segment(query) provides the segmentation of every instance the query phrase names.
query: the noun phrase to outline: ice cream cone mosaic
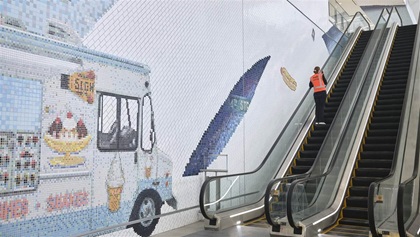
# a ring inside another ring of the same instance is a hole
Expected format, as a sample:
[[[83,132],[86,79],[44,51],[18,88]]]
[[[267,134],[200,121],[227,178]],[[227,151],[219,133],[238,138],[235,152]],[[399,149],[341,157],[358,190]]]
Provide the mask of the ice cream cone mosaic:
[[[108,209],[112,212],[117,212],[120,207],[121,198],[121,194],[123,189],[124,182],[125,182],[121,163],[120,158],[117,154],[112,162],[108,172],[107,179],[108,204]]]
[[[113,188],[109,186],[108,187],[108,207],[111,212],[116,212],[120,207],[121,195],[123,187],[122,186],[120,187]]]

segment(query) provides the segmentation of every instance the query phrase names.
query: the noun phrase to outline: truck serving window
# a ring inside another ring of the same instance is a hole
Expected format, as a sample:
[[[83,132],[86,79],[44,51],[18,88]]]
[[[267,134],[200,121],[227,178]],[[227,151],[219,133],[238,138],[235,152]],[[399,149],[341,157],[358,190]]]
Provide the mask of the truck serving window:
[[[39,173],[41,134],[42,94],[42,85],[39,81],[15,78],[0,75],[0,106],[1,110],[0,115],[0,194],[18,191],[24,191],[36,189],[38,185]]]
[[[136,150],[138,146],[139,116],[139,102],[136,98],[113,94],[104,93],[100,95],[99,102],[98,131],[98,149],[102,151],[131,151]]]

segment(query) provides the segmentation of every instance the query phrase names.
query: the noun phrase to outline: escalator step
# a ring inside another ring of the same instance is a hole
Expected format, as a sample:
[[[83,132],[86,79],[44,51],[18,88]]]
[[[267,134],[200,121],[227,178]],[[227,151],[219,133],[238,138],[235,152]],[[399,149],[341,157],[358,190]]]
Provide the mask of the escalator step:
[[[369,225],[368,220],[361,219],[357,218],[347,218],[345,217],[339,221],[339,223],[345,225],[360,226],[364,226],[369,227]]]
[[[335,117],[336,113],[337,112],[324,112],[324,117],[327,118],[331,119],[331,120]]]
[[[328,231],[324,237],[331,236],[337,237],[335,236],[345,237],[349,236],[350,237],[369,237],[369,228],[364,227],[366,228],[364,229],[360,227],[362,226],[356,226],[350,225],[344,226],[346,225],[339,225],[334,228],[335,229]],[[324,236],[325,235],[318,235],[320,236]]]
[[[303,174],[307,172],[311,167],[312,166],[295,166],[293,167],[292,168],[292,174]]]
[[[333,91],[333,93],[340,93],[344,94],[345,93],[347,88],[334,88]],[[336,105],[334,105],[338,107],[339,105],[340,104]]]
[[[340,104],[339,102],[331,102],[327,103],[325,107],[328,108],[332,108],[330,107],[337,108],[338,108]]]
[[[369,129],[368,134],[368,136],[388,136],[392,137],[393,136],[397,136],[398,130],[399,129]]]
[[[381,106],[398,105],[402,106],[402,105],[404,102],[404,98],[393,98],[391,99],[384,99],[380,100],[382,99],[376,101],[376,106],[374,107]]]
[[[348,207],[353,207],[368,208],[368,196],[364,197],[351,196],[346,199],[347,208]]]
[[[307,151],[319,151],[320,147],[321,147],[322,143],[309,143],[304,145],[304,150]]]
[[[311,132],[311,136],[315,137],[319,137],[317,136],[322,137],[320,136],[324,137],[325,137],[325,136],[327,132],[326,130],[322,130],[318,129],[316,130],[315,130]],[[324,126],[326,125],[322,125],[320,126]]]
[[[296,165],[299,166],[312,166],[315,160],[315,158],[299,158],[297,159],[296,160]]]
[[[313,132],[315,131],[322,132],[320,131],[324,132],[328,132],[329,128],[330,125],[326,124],[327,125],[323,125],[317,124],[319,125],[314,125],[315,129]]]
[[[374,111],[373,116],[380,116],[384,117],[389,116],[400,116],[401,114],[401,110],[377,110],[379,111]]]
[[[396,136],[383,136],[377,137],[373,136],[369,136],[365,138],[365,143],[368,144],[385,144],[383,143],[390,144],[395,144],[396,140]],[[374,125],[372,124],[369,126],[371,127]],[[396,125],[391,125],[394,126]]]
[[[354,186],[350,187],[350,195],[353,196],[366,196],[367,198],[368,194],[369,187],[365,186]]]
[[[399,125],[399,123],[372,123],[369,125],[369,129],[398,129]]]
[[[353,177],[352,180],[354,186],[362,186],[369,187],[369,185],[373,182],[374,182],[378,181],[382,179],[381,177]]]
[[[387,176],[390,172],[390,169],[384,168],[359,168],[357,169],[356,170],[356,176],[359,177],[383,177]]]
[[[404,70],[400,70],[400,71],[405,73],[406,72],[404,71],[408,69],[406,68],[410,66],[410,62],[409,62],[405,60],[401,61],[395,61],[390,64],[388,64],[387,70],[392,69],[405,68],[404,69]],[[394,70],[390,70],[392,71]],[[391,73],[390,75],[392,75]]]
[[[361,159],[393,159],[394,152],[388,151],[363,151],[360,153]]]
[[[402,108],[402,105],[401,104],[397,105],[393,104],[387,104],[385,105],[376,105],[375,107],[375,111],[381,111],[383,110],[387,111],[394,110],[399,110],[399,112]]]
[[[309,151],[303,150],[301,151],[300,152],[300,158],[316,158],[317,154],[318,154],[318,150],[314,151]]]
[[[377,100],[376,105],[393,104],[402,104],[404,99],[405,98],[398,98],[392,97],[389,99],[385,99]],[[393,85],[388,85],[391,86]],[[383,84],[382,86],[384,86]]]
[[[339,108],[329,107],[325,107],[324,112],[325,113],[336,113],[338,109]]]
[[[393,144],[364,144],[363,147],[363,151],[389,151],[394,152],[395,150],[395,143]]]
[[[389,117],[373,117],[371,121],[371,123],[393,123],[395,122],[399,123],[400,119],[400,116],[391,116]]]
[[[353,207],[345,207],[343,210],[343,216],[348,218],[361,219],[368,219],[368,212],[367,208]],[[341,220],[340,223],[342,223]]]
[[[322,143],[324,141],[325,137],[309,137],[307,138],[308,142],[309,143]]]
[[[381,95],[384,94],[401,94],[405,93],[405,89],[396,89],[392,90],[384,90],[382,91],[381,89],[380,93]]]
[[[411,64],[411,55],[407,55],[405,56],[393,58],[390,58],[388,62],[388,64],[401,63],[399,62],[403,63],[407,63]]]
[[[366,159],[362,159],[358,161],[358,167],[361,168],[370,168],[374,167],[379,168],[383,168],[390,169],[392,165],[392,160],[382,159],[374,159],[370,160]]]
[[[363,149],[365,151],[389,151],[394,152],[395,150],[395,144],[364,144]]]
[[[331,97],[329,98],[327,103],[334,102],[341,102],[342,101],[342,97],[337,97],[339,96],[335,97]]]
[[[394,95],[390,94],[378,95],[378,100],[393,99],[397,98],[401,99],[405,99],[404,98],[405,93],[401,93],[400,95]]]

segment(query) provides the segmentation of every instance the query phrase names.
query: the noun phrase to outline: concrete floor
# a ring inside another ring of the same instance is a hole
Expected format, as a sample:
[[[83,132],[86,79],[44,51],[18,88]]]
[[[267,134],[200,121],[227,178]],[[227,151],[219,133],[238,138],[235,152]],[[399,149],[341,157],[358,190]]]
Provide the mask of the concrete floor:
[[[222,230],[218,231],[210,230],[204,230],[204,222],[200,221],[189,225],[166,232],[161,233],[156,235],[152,235],[151,237],[260,237],[269,236],[269,228],[264,228],[252,226],[235,226]]]

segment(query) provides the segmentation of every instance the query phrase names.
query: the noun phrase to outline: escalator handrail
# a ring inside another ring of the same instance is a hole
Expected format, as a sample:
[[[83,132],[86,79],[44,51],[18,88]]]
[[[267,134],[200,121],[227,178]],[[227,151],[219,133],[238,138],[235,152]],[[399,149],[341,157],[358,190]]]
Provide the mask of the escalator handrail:
[[[295,229],[299,228],[295,224],[293,219],[292,210],[292,196],[295,186],[299,183],[305,182],[322,178],[328,175],[332,170],[337,159],[338,148],[337,150],[336,148],[330,157],[332,161],[330,162],[328,167],[326,171],[319,175],[303,178],[305,179],[296,180],[292,182],[288,190],[286,197],[287,202],[286,206],[287,218],[289,225]],[[337,142],[339,148],[343,141],[343,136],[340,136]],[[379,40],[383,38],[385,34],[384,28],[379,39]],[[367,74],[366,72],[362,83],[366,83]],[[350,116],[353,116],[354,110],[354,105],[351,109]],[[342,131],[346,131],[349,124],[348,122],[344,125],[345,129]],[[376,45],[372,53],[376,55],[377,47]],[[369,68],[367,72],[371,70],[372,65],[372,61],[370,61]],[[324,141],[319,150],[321,151],[325,145]],[[380,17],[375,27],[375,29],[379,26]],[[354,72],[358,71],[360,65],[359,63]],[[382,9],[381,16],[382,16],[385,10],[386,9]],[[386,25],[388,24],[390,17],[388,17]],[[341,110],[341,103],[337,111]],[[344,98],[346,97],[348,90],[343,97]],[[366,55],[364,51],[362,58]],[[326,136],[330,133],[331,130],[329,130]],[[334,124],[335,117],[333,121],[331,124]],[[318,157],[320,153],[317,154],[317,159]],[[351,81],[353,81],[353,77],[352,79]],[[353,76],[354,77],[355,73]],[[360,89],[359,92],[360,94]]]
[[[404,193],[406,185],[410,183],[416,179],[418,175],[418,170],[419,160],[416,158],[414,160],[414,166],[412,176],[405,181],[399,185],[398,189],[397,198],[397,221],[399,234],[401,237],[405,237],[406,236],[406,232],[404,220],[404,202],[403,204],[404,197]],[[417,137],[417,142],[420,138],[420,119],[419,121]],[[417,147],[416,150],[415,157],[420,157],[420,147]],[[418,208],[417,206],[417,210],[418,212]]]
[[[309,170],[302,174],[291,175],[284,177],[282,177],[271,180],[267,186],[266,191],[264,197],[264,201],[265,213],[270,213],[269,206],[271,189],[276,183],[284,181],[300,179],[304,178],[310,175],[314,168],[313,164]],[[270,215],[266,215],[267,222],[271,225],[274,226],[278,226],[278,224],[274,223]],[[359,34],[361,33],[361,29],[359,27],[358,33]],[[314,164],[317,162],[317,160],[316,160],[315,159]]]
[[[400,25],[403,26],[403,22],[399,12],[397,8],[398,7],[395,7],[395,11],[396,11],[398,18],[399,16],[400,21]]]
[[[410,183],[416,179],[418,175],[418,169],[419,161],[415,158],[414,161],[414,166],[412,174],[408,179],[401,183],[398,188],[397,201],[397,217],[398,229],[400,236],[406,236],[406,233],[404,219],[404,209],[403,202],[404,192],[406,185]],[[416,36],[414,45],[413,54],[410,73],[409,74],[409,78],[417,78],[417,70],[418,62],[420,61],[420,57],[418,52],[420,45],[420,33],[419,35],[420,28],[418,23],[416,31]],[[418,142],[420,138],[420,119],[419,121],[417,137]],[[417,146],[415,156],[416,157],[419,157],[420,147]],[[418,211],[419,206],[416,210]]]
[[[205,187],[212,181],[216,179],[226,178],[229,177],[246,175],[250,174],[255,173],[263,167],[269,157],[287,128],[292,122],[294,117],[300,109],[304,100],[310,93],[311,89],[309,88],[304,95],[302,99],[287,122],[283,128],[281,132],[268,152],[264,159],[257,168],[252,171],[242,173],[232,174],[220,176],[210,177],[205,180],[200,190],[199,200],[200,204],[200,209],[202,214],[204,218],[209,219],[215,219],[208,216],[206,212],[203,200],[204,200],[205,191]],[[354,16],[351,22],[347,28],[346,27],[346,32],[343,33],[335,47],[333,53],[339,47],[343,47],[339,43],[343,40],[346,33],[354,19],[360,15],[365,20],[367,25],[369,25],[370,30],[370,26],[369,24],[361,13],[357,12]],[[324,64],[322,68],[326,67],[325,66],[334,54],[331,53]],[[313,104],[310,110],[313,110],[315,105]],[[328,83],[331,80],[330,75]],[[251,204],[245,204],[246,206]],[[285,160],[283,158],[283,163]]]
[[[396,159],[398,156],[401,144],[402,128],[405,125],[402,123],[405,119],[405,112],[409,109],[407,104],[409,103],[408,93],[406,93],[403,104],[398,131],[394,154],[390,172],[386,177],[379,181],[372,182],[369,187],[368,196],[368,211],[369,221],[370,230],[373,236],[379,236],[379,233],[377,232],[374,215],[374,202],[375,188],[378,187],[378,192],[381,184],[389,180],[394,178],[394,174],[396,169],[396,163],[397,165]],[[418,32],[419,28],[417,25],[417,30],[413,48],[413,52],[415,52],[412,56],[411,61],[412,63],[414,58],[417,51],[414,51],[414,47],[416,44],[419,35]],[[413,70],[411,67],[408,79],[409,77],[410,81],[416,78],[412,76]],[[406,91],[410,91],[409,90],[410,83],[407,83],[406,87]]]

